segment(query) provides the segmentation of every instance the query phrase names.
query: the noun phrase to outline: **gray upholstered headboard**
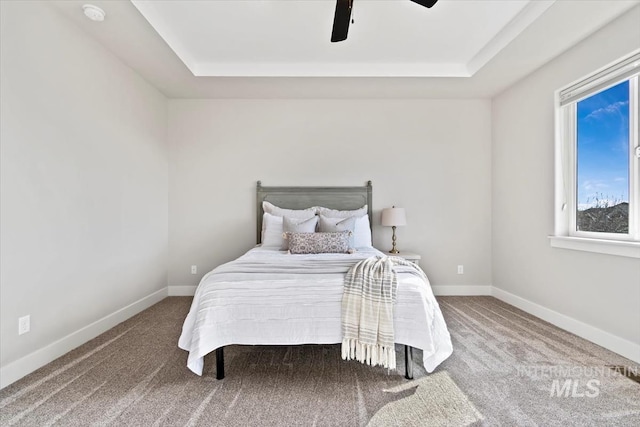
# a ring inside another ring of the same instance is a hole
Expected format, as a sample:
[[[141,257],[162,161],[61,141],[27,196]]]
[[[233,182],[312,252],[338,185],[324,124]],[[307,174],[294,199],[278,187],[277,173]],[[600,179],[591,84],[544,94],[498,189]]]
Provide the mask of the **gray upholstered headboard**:
[[[352,210],[360,208],[367,203],[370,223],[372,225],[372,184],[369,180],[366,185],[361,187],[264,187],[259,180],[257,186],[257,243],[261,243],[262,222],[264,213],[262,205],[262,201],[267,201],[279,207],[291,209],[302,209],[317,206],[340,210]]]

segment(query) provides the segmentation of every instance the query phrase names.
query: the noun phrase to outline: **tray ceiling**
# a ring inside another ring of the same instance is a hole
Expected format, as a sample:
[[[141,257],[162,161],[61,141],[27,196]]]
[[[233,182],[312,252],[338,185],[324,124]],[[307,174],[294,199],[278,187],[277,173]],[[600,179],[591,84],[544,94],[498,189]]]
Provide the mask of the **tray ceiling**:
[[[479,1],[457,0],[440,0],[433,8],[428,9],[407,0],[354,0],[352,16],[355,22],[350,26],[348,40],[338,43],[329,42],[336,0],[252,0],[176,1],[132,0],[134,5],[195,76],[229,76],[252,77],[268,76],[339,77],[470,77],[553,4],[555,0],[487,0]]]
[[[493,96],[617,18],[640,21],[640,0],[532,0],[441,0],[430,10],[407,0],[354,0],[354,23],[350,26],[348,40],[338,43],[330,43],[334,0],[240,0],[176,1],[48,0],[42,4],[56,9],[78,27],[170,98],[484,98]],[[85,18],[81,7],[89,1],[106,11],[105,21],[96,23]]]

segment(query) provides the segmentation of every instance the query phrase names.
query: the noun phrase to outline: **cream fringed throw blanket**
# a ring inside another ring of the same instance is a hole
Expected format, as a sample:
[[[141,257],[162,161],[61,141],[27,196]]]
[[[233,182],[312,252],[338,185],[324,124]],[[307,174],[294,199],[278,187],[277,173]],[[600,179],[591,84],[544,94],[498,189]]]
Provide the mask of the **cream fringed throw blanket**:
[[[396,369],[396,360],[393,317],[397,286],[397,276],[393,265],[403,265],[415,268],[415,265],[401,258],[395,257],[371,257],[356,264],[346,273],[342,302],[342,359],[347,360],[354,360],[374,366],[380,365],[390,369]]]

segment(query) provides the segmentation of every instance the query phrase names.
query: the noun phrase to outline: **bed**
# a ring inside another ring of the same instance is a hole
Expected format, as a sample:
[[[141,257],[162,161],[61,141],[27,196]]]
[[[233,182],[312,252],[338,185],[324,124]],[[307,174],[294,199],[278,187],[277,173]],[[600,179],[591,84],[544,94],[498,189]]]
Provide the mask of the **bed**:
[[[334,344],[342,342],[341,321],[341,301],[345,272],[354,264],[369,257],[383,254],[371,246],[372,182],[363,187],[265,187],[258,182],[256,194],[257,216],[257,245],[239,258],[216,268],[204,276],[198,285],[190,311],[185,320],[178,345],[188,352],[187,367],[196,374],[202,375],[205,355],[216,351],[216,379],[224,378],[224,347],[228,345],[273,345]],[[267,244],[268,237],[263,219],[271,217],[263,211],[263,201],[282,208],[298,210],[316,206],[343,211],[361,208],[366,205],[366,212],[356,234],[368,233],[369,244],[358,247],[354,253],[305,254],[293,255],[279,247]],[[405,268],[397,268],[398,284],[394,317],[395,343],[405,346],[406,378],[412,378],[412,347],[423,351],[423,363],[427,372],[431,372],[452,353],[451,340],[440,310],[428,282],[411,273]],[[364,223],[369,230],[362,229]]]

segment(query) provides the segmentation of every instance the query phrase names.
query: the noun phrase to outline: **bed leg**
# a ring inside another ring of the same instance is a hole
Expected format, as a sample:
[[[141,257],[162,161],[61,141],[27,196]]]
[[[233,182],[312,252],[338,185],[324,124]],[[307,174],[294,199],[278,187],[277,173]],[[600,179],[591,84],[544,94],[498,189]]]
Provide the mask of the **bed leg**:
[[[225,375],[224,370],[224,353],[223,351],[224,347],[219,347],[221,348],[216,349],[216,379],[219,380],[223,379]]]
[[[405,365],[406,371],[405,378],[408,379],[413,379],[413,362],[412,357],[413,353],[413,349],[411,346],[405,345]]]

